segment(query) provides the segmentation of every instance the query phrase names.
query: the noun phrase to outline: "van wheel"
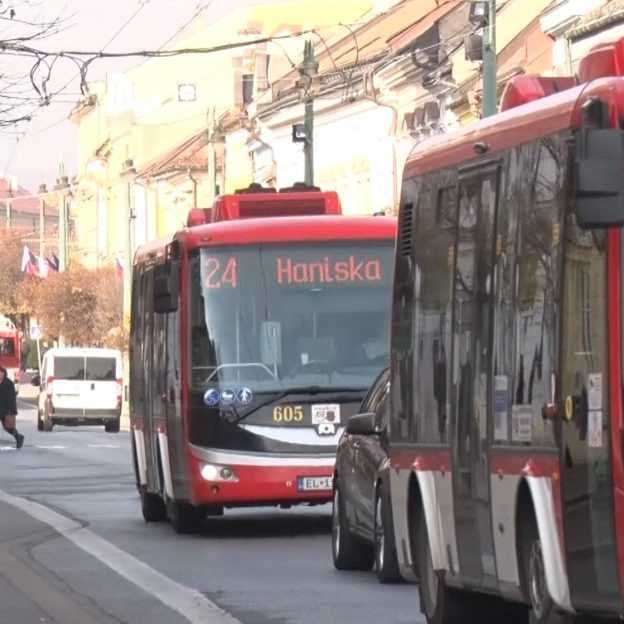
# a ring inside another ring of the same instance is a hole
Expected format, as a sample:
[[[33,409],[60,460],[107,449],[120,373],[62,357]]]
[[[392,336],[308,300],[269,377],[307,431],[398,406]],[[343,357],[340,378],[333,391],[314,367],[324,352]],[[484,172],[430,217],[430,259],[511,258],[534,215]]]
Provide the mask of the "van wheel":
[[[140,490],[142,515],[146,523],[155,522],[161,522],[167,520],[167,513],[165,504],[161,496],[146,491],[146,488],[142,487]]]
[[[373,564],[373,550],[371,546],[356,539],[349,530],[344,505],[338,482],[334,491],[332,515],[332,555],[335,568],[339,570],[370,570]]]
[[[175,501],[169,499],[166,506],[168,518],[174,530],[178,534],[188,534],[197,533],[200,529],[203,518],[203,514],[202,510],[188,503]]]
[[[551,598],[547,587],[541,543],[533,514],[525,513],[521,518],[520,532],[521,566],[523,577],[523,590],[529,605],[529,624],[561,624],[572,620],[567,614],[558,612],[554,603]]]
[[[465,605],[462,594],[447,587],[444,580],[444,576],[434,571],[424,515],[420,514],[416,533],[417,537],[417,561],[419,580],[420,607],[426,618],[427,624],[460,624],[466,621],[477,621],[471,619],[469,610],[464,610]]]
[[[49,432],[53,431],[54,424],[51,418],[47,408],[45,408],[44,413],[44,415],[42,425],[42,431]]]
[[[374,529],[375,543],[375,569],[378,580],[382,583],[398,583],[402,581],[399,569],[395,541],[390,500],[388,489],[384,482],[381,482],[377,490],[375,504],[375,525]]]
[[[120,430],[120,420],[119,418],[113,421],[109,421],[105,423],[105,431],[109,433],[118,433]]]

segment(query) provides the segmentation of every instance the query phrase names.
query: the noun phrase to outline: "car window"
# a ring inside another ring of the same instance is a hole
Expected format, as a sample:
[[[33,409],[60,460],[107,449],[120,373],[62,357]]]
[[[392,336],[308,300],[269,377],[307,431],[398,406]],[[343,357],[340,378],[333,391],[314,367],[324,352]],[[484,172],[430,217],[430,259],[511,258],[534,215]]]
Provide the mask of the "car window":
[[[387,391],[389,373],[389,369],[385,369],[378,377],[373,384],[362,404],[360,413],[376,412],[380,403]]]
[[[86,362],[86,379],[90,381],[114,381],[116,378],[116,362],[115,358],[103,357],[87,357]]]
[[[54,378],[64,380],[85,380],[85,358],[81,357],[70,357],[56,356],[54,363]]]
[[[389,413],[389,405],[390,383],[386,377],[386,382],[382,392],[380,394],[380,398],[375,413],[375,423],[378,428],[382,429],[386,427],[388,423]]]

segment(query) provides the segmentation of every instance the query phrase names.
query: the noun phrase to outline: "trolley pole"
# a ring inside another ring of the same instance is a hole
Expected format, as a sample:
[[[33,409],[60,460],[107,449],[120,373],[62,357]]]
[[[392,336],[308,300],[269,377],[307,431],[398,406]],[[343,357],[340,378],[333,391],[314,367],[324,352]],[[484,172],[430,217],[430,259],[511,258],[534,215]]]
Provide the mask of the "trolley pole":
[[[484,27],[483,40],[483,64],[482,68],[483,76],[483,85],[482,116],[485,117],[496,114],[497,110],[497,64],[496,41],[496,0],[487,0],[487,20]]]
[[[305,169],[305,184],[312,186],[314,183],[314,94],[312,84],[313,79],[317,74],[319,66],[315,59],[314,49],[311,41],[306,41],[304,49],[304,58],[303,63],[300,69],[301,77],[305,84],[304,106],[305,106],[304,118],[305,138],[304,147]]]

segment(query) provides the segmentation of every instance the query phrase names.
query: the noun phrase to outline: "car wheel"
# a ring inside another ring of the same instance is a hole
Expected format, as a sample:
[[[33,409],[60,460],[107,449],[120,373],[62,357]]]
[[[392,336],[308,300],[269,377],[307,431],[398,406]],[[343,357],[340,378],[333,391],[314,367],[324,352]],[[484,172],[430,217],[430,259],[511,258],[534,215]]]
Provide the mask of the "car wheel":
[[[200,530],[204,514],[202,510],[188,503],[168,500],[166,507],[169,520],[174,530],[178,534],[190,534],[198,532]]]
[[[334,491],[332,515],[332,555],[335,568],[339,570],[370,570],[373,564],[373,548],[369,545],[357,540],[349,530],[341,492],[338,483]]]
[[[120,420],[119,418],[113,421],[109,421],[105,423],[105,431],[109,433],[118,433],[120,430]]]
[[[39,431],[43,431],[44,429],[43,421],[42,420],[40,411],[38,411],[37,416],[37,430]]]
[[[140,490],[142,515],[146,523],[155,522],[161,522],[167,520],[167,512],[165,504],[161,496],[160,495],[148,492],[143,486]]]
[[[375,504],[375,525],[374,529],[375,539],[375,569],[378,579],[382,583],[397,583],[403,581],[399,571],[392,518],[392,512],[387,487],[381,482],[377,490]]]

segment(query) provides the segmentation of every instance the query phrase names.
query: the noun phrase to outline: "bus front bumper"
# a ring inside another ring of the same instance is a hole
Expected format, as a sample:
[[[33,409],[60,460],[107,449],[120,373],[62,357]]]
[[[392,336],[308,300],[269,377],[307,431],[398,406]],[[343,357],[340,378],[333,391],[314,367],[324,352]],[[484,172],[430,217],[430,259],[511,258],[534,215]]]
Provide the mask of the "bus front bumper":
[[[237,506],[270,505],[289,505],[305,503],[319,504],[332,501],[332,481],[335,459],[335,455],[319,456],[288,456],[261,454],[242,454],[225,452],[193,447],[191,458],[191,469],[193,488],[193,502],[198,505]]]

